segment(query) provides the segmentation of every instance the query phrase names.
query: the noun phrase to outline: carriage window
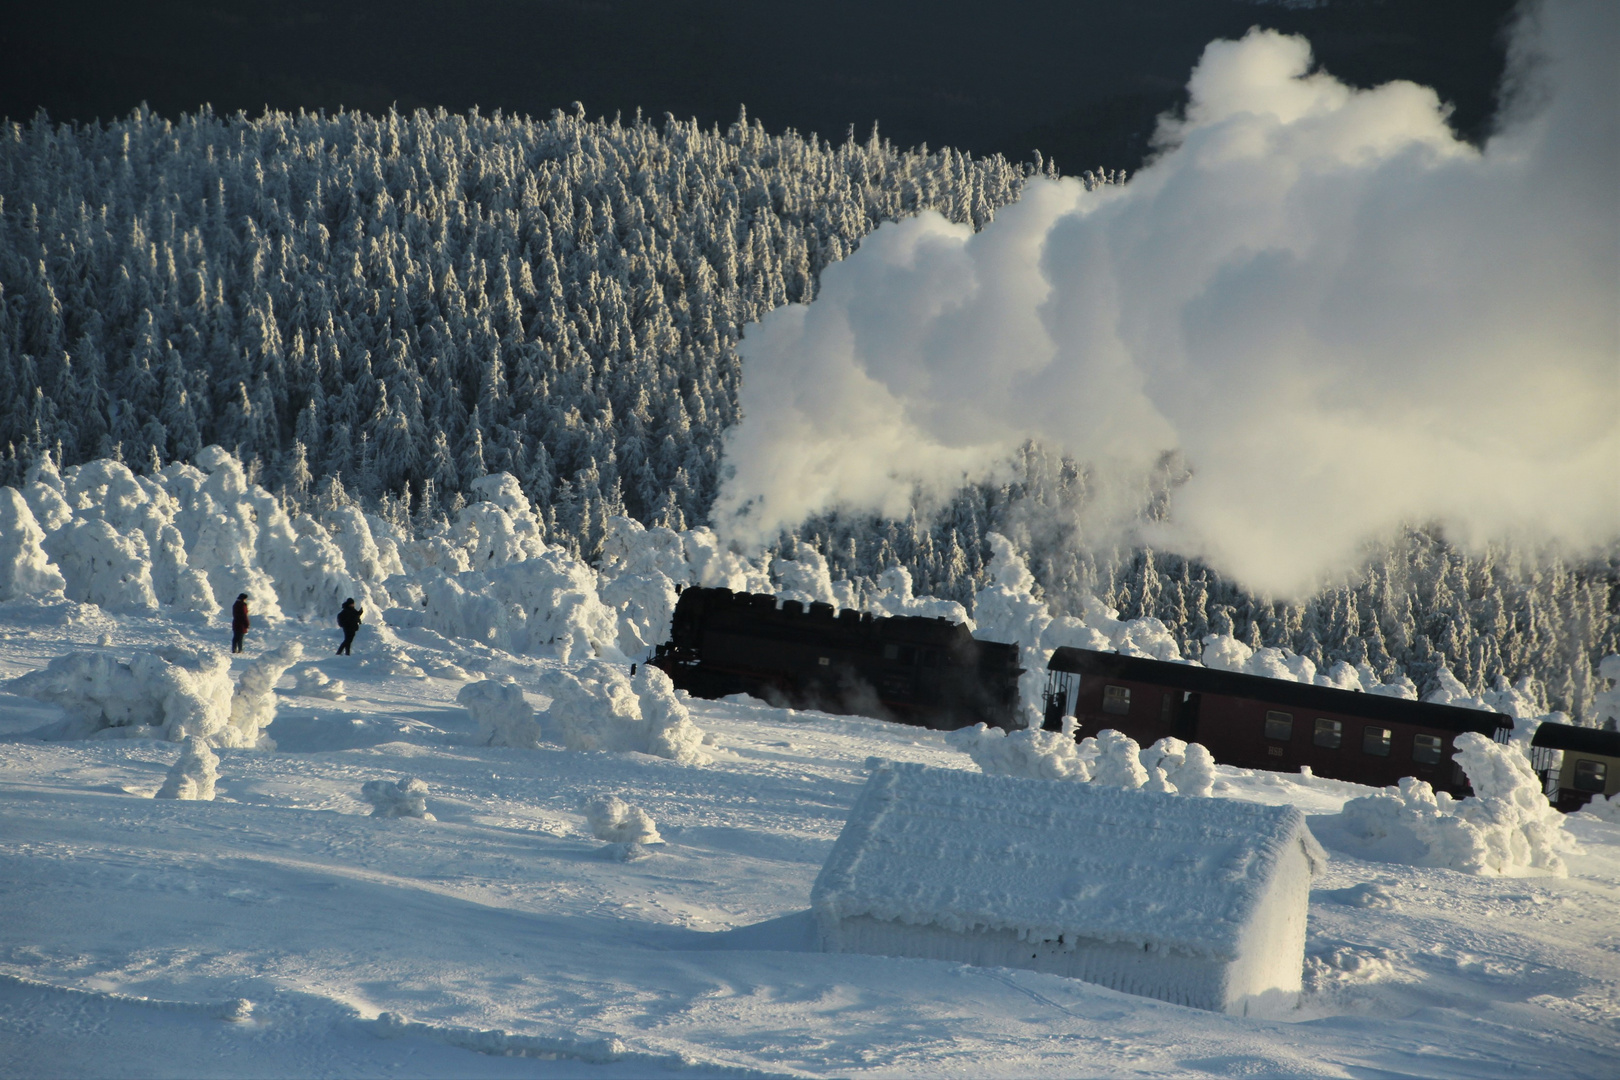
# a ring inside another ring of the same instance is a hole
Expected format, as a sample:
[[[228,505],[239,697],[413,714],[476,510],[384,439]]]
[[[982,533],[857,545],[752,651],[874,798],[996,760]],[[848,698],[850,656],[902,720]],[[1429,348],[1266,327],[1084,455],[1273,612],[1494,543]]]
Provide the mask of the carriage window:
[[[1104,689],[1103,706],[1103,712],[1119,715],[1127,715],[1130,710],[1130,691],[1128,687],[1109,685]]]
[[[1429,735],[1417,734],[1414,740],[1413,760],[1420,764],[1437,764],[1441,761],[1443,745],[1441,738]]]
[[[1573,780],[1573,785],[1576,790],[1602,793],[1606,790],[1606,763],[1588,759],[1581,759],[1576,762]]]
[[[1389,756],[1391,743],[1391,730],[1371,725],[1364,728],[1363,752],[1369,755],[1385,757]]]
[[[1292,729],[1292,715],[1286,712],[1274,711],[1267,711],[1265,725],[1265,737],[1269,739],[1284,741],[1291,739]]]
[[[1161,722],[1168,724],[1173,720],[1176,700],[1175,694],[1171,693],[1164,693],[1161,710]]]
[[[1342,722],[1337,720],[1322,718],[1316,718],[1314,728],[1314,744],[1319,747],[1334,749],[1340,748],[1342,744]]]
[[[884,658],[890,660],[898,659],[899,654],[899,646],[895,644],[886,644],[884,647]]]

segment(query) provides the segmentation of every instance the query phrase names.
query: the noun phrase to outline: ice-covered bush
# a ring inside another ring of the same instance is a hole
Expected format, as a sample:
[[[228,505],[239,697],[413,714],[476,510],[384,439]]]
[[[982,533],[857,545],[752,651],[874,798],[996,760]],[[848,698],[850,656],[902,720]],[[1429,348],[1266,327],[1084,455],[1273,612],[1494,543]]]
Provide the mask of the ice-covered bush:
[[[1609,686],[1595,695],[1594,708],[1599,725],[1608,721],[1620,722],[1620,654],[1612,654],[1603,658],[1599,665],[1599,677],[1609,682]]]
[[[43,669],[20,676],[9,684],[13,692],[55,704],[66,710],[69,719],[50,734],[62,738],[85,738],[97,735],[165,738],[176,742],[195,735],[210,741],[230,723],[232,704],[229,657],[217,651],[173,648],[135,653],[126,661],[106,652],[76,652],[57,657]]]
[[[1459,802],[1416,778],[1404,778],[1397,788],[1346,803],[1338,821],[1347,839],[1373,857],[1419,865],[1442,867],[1478,875],[1509,875],[1539,872],[1563,877],[1567,872],[1559,852],[1571,849],[1573,841],[1564,830],[1564,817],[1545,799],[1540,781],[1521,752],[1475,733],[1464,733],[1455,738],[1455,759],[1467,774],[1475,793]]]
[[[960,729],[945,736],[951,745],[968,753],[984,774],[1039,779],[1086,781],[1091,778],[1089,766],[1079,755],[1072,734],[1031,728],[1007,732],[982,724]]]
[[[217,775],[218,758],[203,739],[193,736],[184,741],[180,757],[168,773],[164,783],[154,797],[162,799],[195,800],[214,800]]]
[[[1215,777],[1215,763],[1212,755],[1204,745],[1197,743],[1188,744],[1178,739],[1166,737],[1141,750],[1138,758],[1151,777],[1155,769],[1163,775],[1170,786],[1180,794],[1198,797],[1208,797],[1212,794]]]
[[[397,782],[382,780],[368,781],[362,785],[361,798],[373,806],[371,817],[397,818],[404,817],[432,821],[437,820],[426,808],[427,784],[418,778],[403,778]]]
[[[68,713],[68,720],[49,734],[58,738],[119,737],[155,737],[177,742],[195,736],[216,747],[275,748],[265,732],[276,712],[275,682],[301,656],[301,646],[292,642],[254,661],[244,672],[235,688],[230,684],[230,658],[216,650],[171,648],[133,654],[127,662],[105,652],[77,652],[54,658],[46,668],[19,677],[9,684],[14,692],[59,705]]]
[[[910,571],[903,566],[891,565],[878,576],[876,589],[868,598],[865,606],[876,615],[944,618],[951,622],[968,626],[970,630],[975,626],[960,603],[931,596],[917,597],[913,595],[914,585]]]
[[[563,671],[549,677],[543,689],[554,699],[546,717],[552,734],[573,750],[597,750],[647,753],[694,765],[704,760],[700,750],[704,733],[691,722],[686,708],[676,696],[666,674],[655,668],[642,668],[634,683],[619,667],[592,660],[571,671]]]
[[[946,735],[949,744],[969,754],[983,773],[1037,779],[1073,780],[1205,797],[1212,793],[1215,773],[1214,758],[1204,746],[1166,737],[1145,750],[1118,731],[1106,730],[1076,746],[1070,719],[1062,732],[1028,728],[1007,733],[981,724]]]
[[[539,745],[542,733],[534,710],[525,699],[522,690],[514,682],[486,679],[463,686],[457,696],[457,702],[464,707],[478,724],[478,740],[480,744],[533,749]]]
[[[604,796],[591,800],[585,807],[587,822],[593,836],[598,839],[615,843],[640,844],[662,843],[662,839],[651,816],[644,810],[628,803],[616,796]]]
[[[627,655],[642,656],[669,637],[670,623],[677,599],[676,584],[689,579],[679,536],[668,528],[647,529],[632,519],[621,516],[610,517],[604,539],[601,578],[598,590],[602,602],[619,614],[618,646]]]
[[[1142,766],[1140,747],[1136,742],[1118,731],[1110,729],[1100,732],[1096,737],[1097,756],[1092,769],[1092,782],[1103,785],[1135,789],[1147,785],[1155,776]],[[1162,771],[1157,776],[1162,781]]]
[[[239,678],[232,699],[229,720],[225,728],[217,733],[210,733],[210,740],[217,746],[274,748],[274,743],[264,732],[276,718],[277,702],[274,687],[285,672],[303,657],[302,645],[295,640],[263,655],[250,664]]]
[[[685,764],[702,764],[710,760],[701,748],[705,743],[705,732],[692,722],[689,710],[680,699],[670,678],[662,669],[643,664],[631,681],[637,695],[643,719],[647,726],[647,752]]]
[[[41,597],[63,592],[65,581],[42,547],[45,535],[28,504],[14,488],[0,488],[0,601],[29,597]]]

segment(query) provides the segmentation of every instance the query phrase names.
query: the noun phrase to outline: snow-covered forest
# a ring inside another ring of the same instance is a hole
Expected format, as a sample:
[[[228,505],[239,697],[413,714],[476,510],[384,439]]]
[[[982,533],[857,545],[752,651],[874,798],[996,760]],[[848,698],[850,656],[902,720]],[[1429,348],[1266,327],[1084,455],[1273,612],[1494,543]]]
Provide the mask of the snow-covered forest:
[[[879,224],[929,208],[980,228],[1043,167],[849,138],[840,143],[769,132],[744,118],[723,132],[677,121],[610,123],[559,113],[547,122],[476,114],[191,116],[174,123],[145,111],[104,126],[6,125],[0,142],[0,483],[17,486],[46,454],[62,467],[113,456],[143,475],[221,443],[289,510],[318,509],[324,522],[355,502],[402,531],[426,532],[479,496],[472,483],[501,470],[516,476],[549,542],[600,563],[615,514],[681,530],[704,524],[718,486],[723,434],[737,421],[738,338],[765,310],[814,297],[817,275]],[[860,600],[893,562],[910,569],[918,591],[966,602],[986,584],[992,531],[1009,535],[1025,553],[1054,614],[1078,614],[1091,593],[1127,618],[1160,618],[1185,652],[1212,632],[1293,651],[1325,670],[1341,659],[1392,680],[1403,670],[1426,694],[1444,669],[1475,694],[1516,683],[1539,704],[1595,722],[1596,660],[1620,649],[1620,556],[1589,564],[1508,548],[1466,553],[1418,522],[1390,549],[1371,551],[1360,579],[1296,605],[1249,595],[1197,563],[1151,550],[1125,530],[1087,531],[1088,470],[1029,445],[1012,482],[965,489],[945,510],[900,521],[816,519],[779,543],[786,556],[813,545]],[[1181,463],[1167,462],[1160,487],[1140,493],[1143,519],[1166,513]]]

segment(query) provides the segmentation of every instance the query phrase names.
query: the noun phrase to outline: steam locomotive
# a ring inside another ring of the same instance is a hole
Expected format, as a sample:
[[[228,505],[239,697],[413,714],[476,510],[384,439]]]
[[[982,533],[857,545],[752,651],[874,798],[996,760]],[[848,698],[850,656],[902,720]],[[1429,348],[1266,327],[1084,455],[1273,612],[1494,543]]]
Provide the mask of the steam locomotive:
[[[882,617],[849,609],[837,612],[827,603],[779,602],[773,595],[738,593],[722,588],[685,588],[673,614],[671,640],[658,647],[651,663],[668,673],[676,686],[700,697],[713,698],[744,692],[782,706],[864,715],[945,730],[981,723],[1006,728],[1014,724],[1018,705],[1018,650],[1016,645],[979,641],[963,626],[942,618]]]
[[[1059,729],[1066,714],[1077,718],[1077,738],[1112,727],[1145,746],[1165,736],[1203,743],[1220,764],[1293,773],[1307,767],[1316,775],[1381,787],[1412,775],[1458,797],[1470,793],[1466,776],[1454,761],[1454,738],[1475,731],[1502,743],[1511,735],[1512,721],[1503,715],[1084,649],[1059,648],[1049,660],[1044,707],[1047,728]],[[688,588],[680,595],[670,635],[650,662],[668,672],[677,687],[708,699],[744,692],[784,706],[869,716],[946,730],[983,723],[1009,730],[1018,723],[1018,646],[978,640],[965,627],[940,618],[892,617],[799,602],[714,588]]]

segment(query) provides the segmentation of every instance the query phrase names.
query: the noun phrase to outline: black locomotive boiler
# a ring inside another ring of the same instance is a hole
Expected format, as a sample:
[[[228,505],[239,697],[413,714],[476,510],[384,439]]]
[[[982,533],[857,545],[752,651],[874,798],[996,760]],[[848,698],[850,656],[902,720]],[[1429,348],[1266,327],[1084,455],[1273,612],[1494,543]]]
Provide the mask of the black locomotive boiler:
[[[878,617],[851,609],[837,611],[827,603],[782,602],[767,594],[736,593],[724,588],[688,588],[681,593],[673,618],[670,642],[659,646],[651,663],[667,672],[676,686],[696,696],[714,698],[744,692],[782,706],[870,716],[945,730],[981,723],[1010,729],[1017,715],[1019,666],[1017,646],[976,640],[965,627],[942,618]]]

